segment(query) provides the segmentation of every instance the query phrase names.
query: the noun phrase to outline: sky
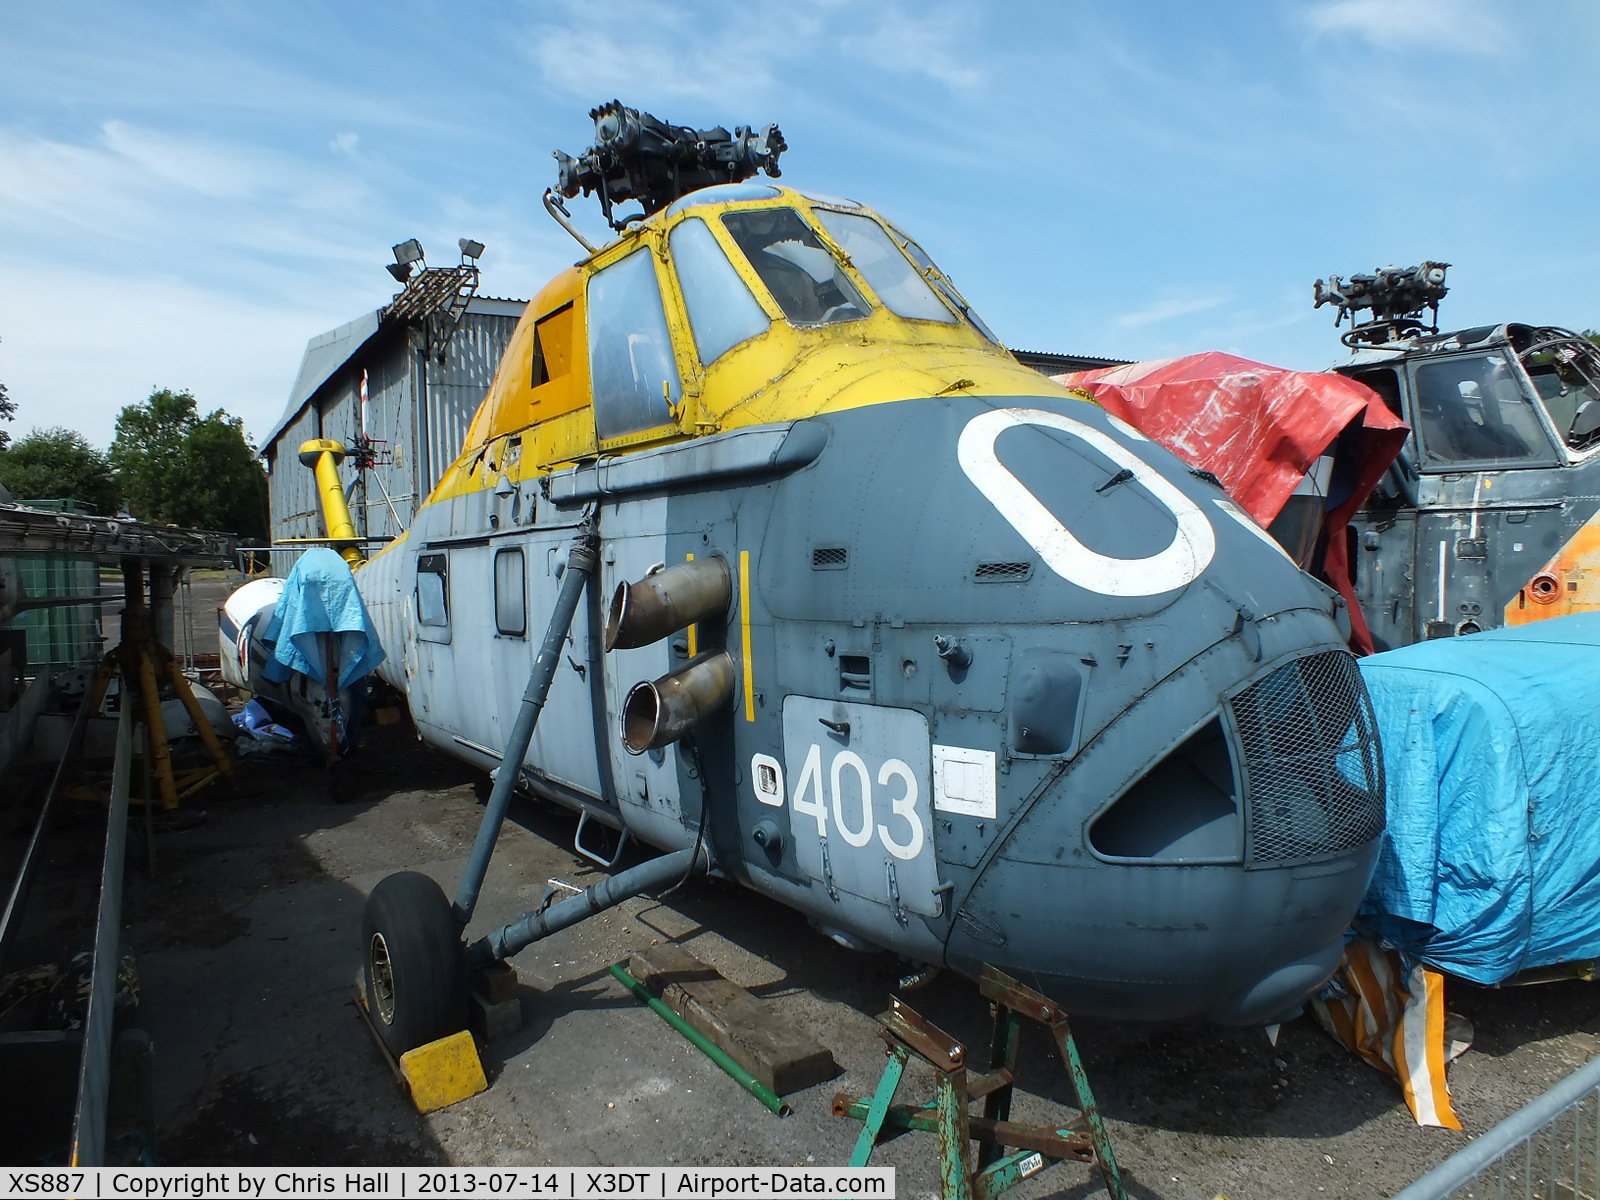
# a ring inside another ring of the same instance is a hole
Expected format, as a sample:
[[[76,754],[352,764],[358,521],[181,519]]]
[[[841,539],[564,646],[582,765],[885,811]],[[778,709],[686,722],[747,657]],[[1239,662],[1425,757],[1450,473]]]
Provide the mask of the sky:
[[[783,183],[870,204],[919,239],[1009,346],[1138,360],[1218,349],[1281,366],[1321,370],[1343,357],[1329,309],[1312,311],[1312,280],[1430,259],[1452,263],[1441,322],[1454,328],[1505,320],[1600,328],[1598,6],[1587,0],[1303,0],[1004,3],[712,0],[695,3],[348,0],[344,2],[53,0],[0,6],[0,379],[20,409],[10,432],[63,424],[106,446],[118,411],[160,387],[192,390],[204,411],[223,407],[259,440],[280,417],[307,340],[390,300],[390,245],[417,236],[437,263],[454,262],[457,237],[484,241],[482,294],[527,299],[578,250],[540,206],[557,147],[576,155],[592,142],[589,108],[613,97],[684,126],[779,123],[787,139]],[[580,200],[575,214],[593,240],[605,232],[596,204]]]

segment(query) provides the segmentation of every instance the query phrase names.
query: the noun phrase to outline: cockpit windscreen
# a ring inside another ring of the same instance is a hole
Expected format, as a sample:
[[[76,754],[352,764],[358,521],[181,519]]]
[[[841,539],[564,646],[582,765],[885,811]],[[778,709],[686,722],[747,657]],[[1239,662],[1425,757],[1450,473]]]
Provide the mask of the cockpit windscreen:
[[[865,318],[871,307],[814,232],[795,210],[787,207],[729,212],[721,219],[790,322],[799,325],[822,325]]]
[[[815,215],[879,298],[895,314],[904,318],[954,323],[956,317],[939,299],[927,282],[878,224],[867,217],[819,209]]]
[[[1506,351],[1486,354],[1458,355],[1415,366],[1419,430],[1425,463],[1434,467],[1470,463],[1496,468],[1555,464],[1556,456],[1519,374]]]

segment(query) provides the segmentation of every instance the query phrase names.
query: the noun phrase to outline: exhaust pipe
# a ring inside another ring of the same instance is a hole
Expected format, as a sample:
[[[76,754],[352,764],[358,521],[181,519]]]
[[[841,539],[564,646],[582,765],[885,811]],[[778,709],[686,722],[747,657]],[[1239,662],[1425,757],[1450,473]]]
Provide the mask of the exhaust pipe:
[[[622,715],[622,739],[627,752],[636,755],[676,742],[729,700],[733,692],[735,674],[733,661],[725,650],[715,650],[699,655],[677,670],[653,682],[640,682],[630,690],[624,703]]]
[[[707,557],[656,570],[635,584],[619,584],[611,602],[605,637],[605,651],[643,647],[701,620],[725,614],[731,601],[732,587],[731,573],[725,560],[719,557]]]

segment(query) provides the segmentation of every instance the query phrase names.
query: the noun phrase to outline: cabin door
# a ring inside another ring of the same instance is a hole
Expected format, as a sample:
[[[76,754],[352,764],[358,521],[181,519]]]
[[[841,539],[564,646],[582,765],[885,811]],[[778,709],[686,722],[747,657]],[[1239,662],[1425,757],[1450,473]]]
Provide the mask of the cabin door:
[[[587,596],[579,604],[565,638],[560,659],[526,759],[528,765],[557,782],[597,799],[603,796],[596,756],[595,728],[591,686],[591,604]],[[528,596],[527,637],[518,654],[518,677],[510,703],[518,705],[554,610],[572,541],[580,526],[534,529],[525,545]]]
[[[482,682],[490,658],[493,617],[489,592],[480,583],[489,571],[489,551],[486,545],[459,545],[429,549],[418,556],[415,581],[417,680],[413,688],[413,703],[420,709],[416,716],[467,749],[493,753],[499,744],[495,703]]]

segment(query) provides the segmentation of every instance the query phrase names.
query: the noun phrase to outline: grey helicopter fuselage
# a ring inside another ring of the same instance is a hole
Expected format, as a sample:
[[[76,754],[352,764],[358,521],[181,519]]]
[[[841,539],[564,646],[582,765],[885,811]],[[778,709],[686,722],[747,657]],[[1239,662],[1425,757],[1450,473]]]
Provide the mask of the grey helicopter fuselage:
[[[404,535],[354,572],[386,654],[379,674],[403,693],[425,741],[484,769],[497,771],[575,539],[597,538],[598,556],[519,775],[524,789],[594,820],[666,851],[705,845],[717,871],[799,911],[836,940],[974,974],[988,962],[1080,1011],[1132,1019],[1268,1023],[1290,1012],[1333,971],[1374,862],[1385,802],[1376,734],[1337,596],[1307,575],[1208,478],[1091,403],[1015,362],[916,243],[862,206],[762,185],[708,187],[637,223],[554,281],[528,307],[460,454]],[[682,566],[725,581],[724,607],[633,648],[604,649],[615,589],[671,577]],[[642,682],[687,678],[700,669],[722,689],[686,737],[644,742],[623,723]]]

